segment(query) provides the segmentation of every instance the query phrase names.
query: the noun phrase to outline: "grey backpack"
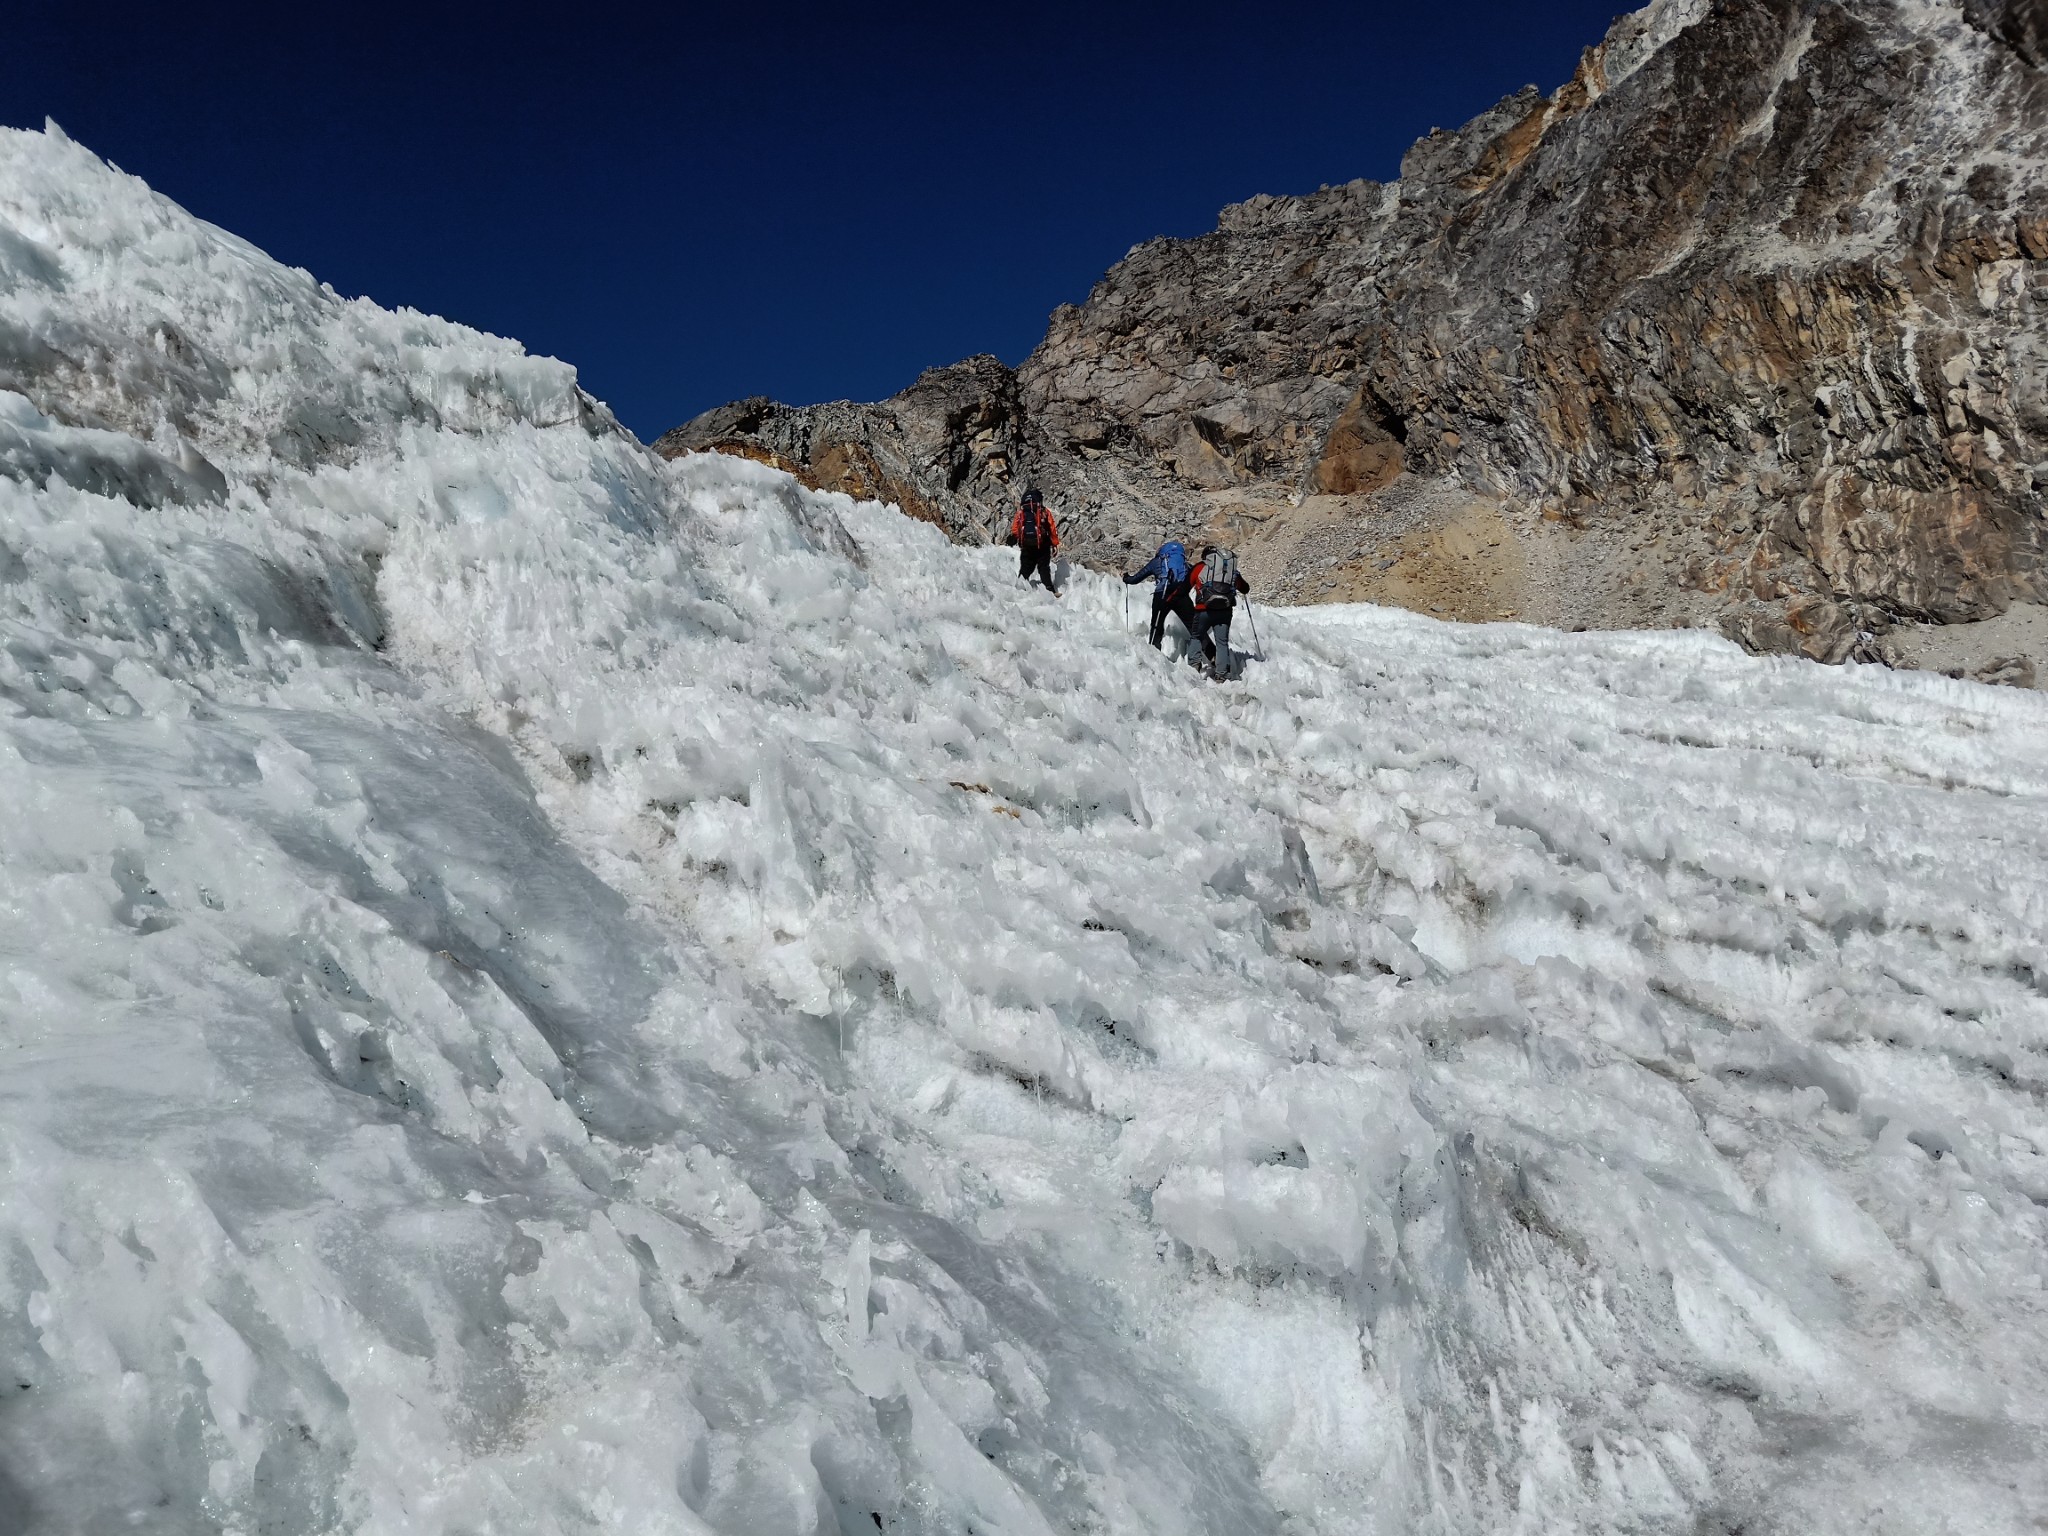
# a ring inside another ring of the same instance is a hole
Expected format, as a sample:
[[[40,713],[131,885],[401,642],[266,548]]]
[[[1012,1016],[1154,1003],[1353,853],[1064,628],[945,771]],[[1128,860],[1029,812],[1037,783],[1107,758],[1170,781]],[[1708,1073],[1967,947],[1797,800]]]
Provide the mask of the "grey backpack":
[[[1237,590],[1237,565],[1234,554],[1228,550],[1216,549],[1205,561],[1199,600],[1204,607],[1213,602],[1234,602],[1239,594]]]

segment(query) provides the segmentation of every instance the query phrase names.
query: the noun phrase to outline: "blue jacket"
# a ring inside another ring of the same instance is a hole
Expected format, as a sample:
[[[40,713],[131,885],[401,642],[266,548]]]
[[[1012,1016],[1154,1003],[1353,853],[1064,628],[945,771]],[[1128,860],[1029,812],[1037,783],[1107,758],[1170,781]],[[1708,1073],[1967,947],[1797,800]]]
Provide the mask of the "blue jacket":
[[[1184,547],[1176,540],[1162,545],[1151,561],[1138,571],[1124,576],[1125,584],[1134,584],[1150,578],[1155,580],[1155,595],[1164,595],[1172,590],[1186,585],[1191,569]],[[1171,574],[1168,558],[1170,551],[1178,554],[1181,574],[1177,577]]]

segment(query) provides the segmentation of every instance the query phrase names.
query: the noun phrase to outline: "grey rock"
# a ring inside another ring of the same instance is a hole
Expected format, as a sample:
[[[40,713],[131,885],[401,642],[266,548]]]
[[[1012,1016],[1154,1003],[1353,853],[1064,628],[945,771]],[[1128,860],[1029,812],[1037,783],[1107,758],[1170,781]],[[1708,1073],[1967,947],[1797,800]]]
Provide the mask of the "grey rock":
[[[2048,594],[2048,81],[2043,0],[1661,0],[1618,23],[1551,96],[1528,87],[1454,132],[1435,132],[1411,148],[1394,185],[1365,182],[1232,206],[1207,236],[1142,244],[1050,323],[1045,339],[1014,374],[989,357],[935,371],[880,405],[724,406],[660,440],[665,453],[713,447],[777,457],[813,482],[892,499],[963,538],[987,537],[1028,475],[1061,512],[1078,558],[1118,562],[1163,534],[1223,529],[1246,545],[1253,578],[1297,598],[1370,596],[1466,617],[1522,616],[1560,624],[1714,624],[1755,647],[1839,659],[1898,621],[1975,622]]]
[[[1021,486],[1023,418],[1015,374],[994,357],[983,356],[928,371],[903,393],[875,405],[843,401],[796,409],[759,397],[718,407],[663,435],[652,446],[669,458],[691,450],[735,453],[788,469],[807,485],[897,503],[907,514],[941,525],[957,540],[985,537],[1007,514]]]

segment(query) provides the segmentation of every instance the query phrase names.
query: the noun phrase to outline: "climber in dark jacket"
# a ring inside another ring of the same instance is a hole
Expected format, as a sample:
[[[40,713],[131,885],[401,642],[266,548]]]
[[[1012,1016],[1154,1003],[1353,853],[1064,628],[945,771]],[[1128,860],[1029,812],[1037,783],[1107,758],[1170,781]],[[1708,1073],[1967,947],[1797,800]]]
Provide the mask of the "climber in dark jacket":
[[[1046,507],[1036,487],[1028,487],[1013,521],[1008,542],[1016,545],[1020,552],[1019,577],[1028,583],[1035,571],[1046,590],[1058,596],[1051,568],[1052,557],[1059,544],[1059,533],[1051,511]]]
[[[1152,578],[1154,586],[1149,640],[1155,649],[1162,646],[1166,616],[1171,613],[1179,617],[1184,627],[1193,635],[1196,621],[1195,612],[1189,600],[1190,572],[1184,546],[1176,540],[1163,544],[1148,563],[1138,571],[1124,574],[1123,580],[1127,586]]]

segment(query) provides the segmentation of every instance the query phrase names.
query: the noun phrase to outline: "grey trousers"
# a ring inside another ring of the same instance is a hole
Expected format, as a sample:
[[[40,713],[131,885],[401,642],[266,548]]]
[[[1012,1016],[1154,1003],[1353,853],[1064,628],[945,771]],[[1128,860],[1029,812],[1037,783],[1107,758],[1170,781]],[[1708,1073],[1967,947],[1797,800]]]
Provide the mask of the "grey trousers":
[[[1227,609],[1217,612],[1204,609],[1196,612],[1196,622],[1191,631],[1194,640],[1211,664],[1212,672],[1219,678],[1226,678],[1232,675],[1232,654],[1229,647],[1229,636],[1233,612]]]

